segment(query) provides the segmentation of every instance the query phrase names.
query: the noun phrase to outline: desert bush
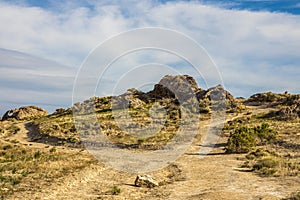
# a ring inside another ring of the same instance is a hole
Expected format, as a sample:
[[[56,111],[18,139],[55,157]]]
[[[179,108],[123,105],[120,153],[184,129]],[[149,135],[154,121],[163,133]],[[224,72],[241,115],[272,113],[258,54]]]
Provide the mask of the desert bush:
[[[20,129],[17,125],[13,124],[8,128],[9,135],[17,134],[18,132],[19,130],[20,132]]]
[[[111,190],[111,194],[113,195],[117,195],[121,193],[121,189],[117,186],[113,186]]]
[[[277,132],[270,128],[269,129],[269,124],[267,123],[262,123],[262,125],[260,126],[255,127],[254,130],[257,136],[260,140],[260,143],[263,144],[269,143],[274,141],[276,138],[278,134]]]
[[[227,144],[226,152],[229,153],[246,153],[250,151],[256,146],[256,141],[255,143],[256,136],[253,130],[254,129],[252,129],[245,126],[235,130],[234,133],[230,134]]]
[[[246,153],[250,151],[258,145],[269,143],[275,140],[277,136],[277,132],[272,129],[270,129],[268,124],[266,123],[262,123],[262,125],[251,128],[244,126],[235,130],[235,131],[230,134],[227,144],[226,151],[228,153]]]
[[[273,168],[277,166],[278,166],[278,164],[279,162],[273,158],[269,157],[267,158],[263,158],[259,159],[255,165],[252,167],[256,170],[261,170],[263,168]]]
[[[262,176],[296,176],[299,174],[300,170],[300,165],[298,162],[285,159],[285,157],[283,157],[279,154],[275,152],[272,150],[257,149],[257,150],[250,152],[247,156],[246,154],[247,162],[246,160],[242,167],[252,168],[253,171]]]
[[[211,103],[211,101],[207,99],[202,99],[204,100],[199,100],[199,109],[200,113],[210,113],[211,111],[211,107],[210,109]]]
[[[51,153],[57,152],[56,151],[56,147],[52,147],[49,151]]]
[[[272,157],[268,157],[266,158],[262,158],[258,160],[257,160],[256,164],[253,165],[253,169],[261,175],[266,176],[270,176],[275,174],[277,170],[276,169],[279,165],[279,161],[275,159]]]
[[[246,158],[250,160],[254,160],[254,159],[263,157],[268,155],[268,151],[267,153],[265,150],[258,148],[260,149],[255,149],[257,150],[253,151],[246,155]]]

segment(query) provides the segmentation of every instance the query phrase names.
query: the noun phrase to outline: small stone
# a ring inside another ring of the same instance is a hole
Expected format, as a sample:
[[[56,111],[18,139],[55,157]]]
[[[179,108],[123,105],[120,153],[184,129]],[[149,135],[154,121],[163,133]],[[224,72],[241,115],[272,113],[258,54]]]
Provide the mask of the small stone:
[[[159,186],[158,182],[153,179],[148,175],[138,175],[136,178],[135,182],[135,186],[140,187],[144,187],[151,188]]]

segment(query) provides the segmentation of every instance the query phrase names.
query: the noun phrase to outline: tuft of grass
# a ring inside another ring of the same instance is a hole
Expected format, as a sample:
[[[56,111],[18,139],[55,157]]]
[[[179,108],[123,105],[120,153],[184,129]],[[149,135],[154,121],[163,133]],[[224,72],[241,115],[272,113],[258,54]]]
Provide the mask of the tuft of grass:
[[[51,153],[57,152],[56,151],[56,147],[52,147],[49,151]]]
[[[287,198],[281,199],[284,200],[300,200],[300,191],[293,193]]]
[[[257,161],[256,164],[253,165],[253,169],[259,173],[260,174],[266,176],[270,176],[275,174],[277,170],[274,168],[277,168],[279,165],[279,161],[273,158],[273,157],[270,157],[266,158],[262,158]]]
[[[113,186],[111,190],[111,194],[114,195],[119,195],[121,193],[121,189],[117,186]]]
[[[17,132],[21,130],[20,129],[16,124],[12,124],[8,129],[9,136],[10,135],[16,134],[19,133]]]
[[[275,152],[270,150],[256,149],[257,150],[253,151],[246,155],[247,160],[244,163],[241,167],[252,168],[253,171],[262,176],[296,176],[299,174],[300,170],[300,164],[296,161],[292,161],[282,156],[281,156]]]

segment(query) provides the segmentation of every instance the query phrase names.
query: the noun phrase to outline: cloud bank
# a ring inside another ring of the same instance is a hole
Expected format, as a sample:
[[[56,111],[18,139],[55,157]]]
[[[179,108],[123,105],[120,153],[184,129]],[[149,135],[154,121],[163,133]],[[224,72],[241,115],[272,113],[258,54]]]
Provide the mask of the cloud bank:
[[[65,1],[59,5],[54,1],[48,1],[40,7],[29,6],[25,1],[19,1],[14,4],[0,1],[0,48],[4,48],[0,51],[1,92],[6,95],[1,96],[0,103],[4,109],[16,104],[46,104],[53,108],[52,104],[65,106],[70,104],[72,85],[76,71],[92,49],[102,42],[116,34],[134,28],[149,27],[159,27],[177,30],[193,38],[207,50],[217,65],[223,78],[225,87],[236,96],[248,96],[255,92],[269,91],[282,92],[286,90],[296,93],[300,91],[299,81],[300,71],[300,15],[295,15],[284,13],[275,13],[264,11],[252,11],[228,9],[224,6],[210,4],[206,5],[197,1],[176,1],[162,3],[158,1],[126,1],[126,3],[118,1]],[[17,59],[13,56],[20,56],[18,52],[9,51],[3,49],[18,50],[35,56],[26,56],[21,59]],[[158,56],[156,60],[161,60],[163,56]],[[114,79],[112,71],[110,79]]]

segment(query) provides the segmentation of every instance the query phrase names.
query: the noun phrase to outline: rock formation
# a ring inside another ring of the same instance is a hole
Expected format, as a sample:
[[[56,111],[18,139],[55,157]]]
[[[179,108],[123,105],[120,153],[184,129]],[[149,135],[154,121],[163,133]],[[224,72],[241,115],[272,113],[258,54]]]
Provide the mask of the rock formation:
[[[279,94],[270,92],[267,92],[263,93],[258,93],[253,95],[248,98],[245,102],[246,105],[253,105],[255,106],[260,105],[264,105],[275,106],[279,104],[283,104],[286,100],[288,98],[289,94],[285,93],[286,94]]]
[[[286,106],[282,108],[276,113],[280,119],[287,120],[291,119],[292,120],[298,118],[300,118],[300,95],[292,95],[294,96],[290,96],[290,98],[287,98],[286,103],[285,101]]]
[[[159,83],[155,85],[153,90],[147,93],[147,96],[150,97],[157,99],[168,98],[175,98],[175,97],[180,101],[184,101],[195,96],[196,93],[198,89],[198,86],[196,82],[193,77],[186,75],[179,75],[175,76],[167,75],[161,79]]]
[[[135,89],[130,89],[125,93],[119,96],[113,97],[114,103],[114,108],[124,108],[129,107],[134,108],[143,105],[151,100],[158,101],[164,100],[165,101],[168,99],[174,103],[179,105],[184,102],[193,98],[196,100],[200,101],[200,108],[204,103],[206,107],[213,104],[213,102],[217,102],[227,105],[222,107],[229,109],[233,109],[239,107],[233,96],[220,85],[210,88],[206,90],[199,88],[194,78],[188,75],[177,75],[175,76],[167,75],[162,78],[158,84],[155,84],[154,89],[146,93],[144,93]]]
[[[45,109],[34,106],[25,106],[17,109],[7,111],[3,116],[2,119],[2,121],[10,119],[14,119],[21,120],[31,118],[35,118],[44,116],[48,115],[48,113]]]

